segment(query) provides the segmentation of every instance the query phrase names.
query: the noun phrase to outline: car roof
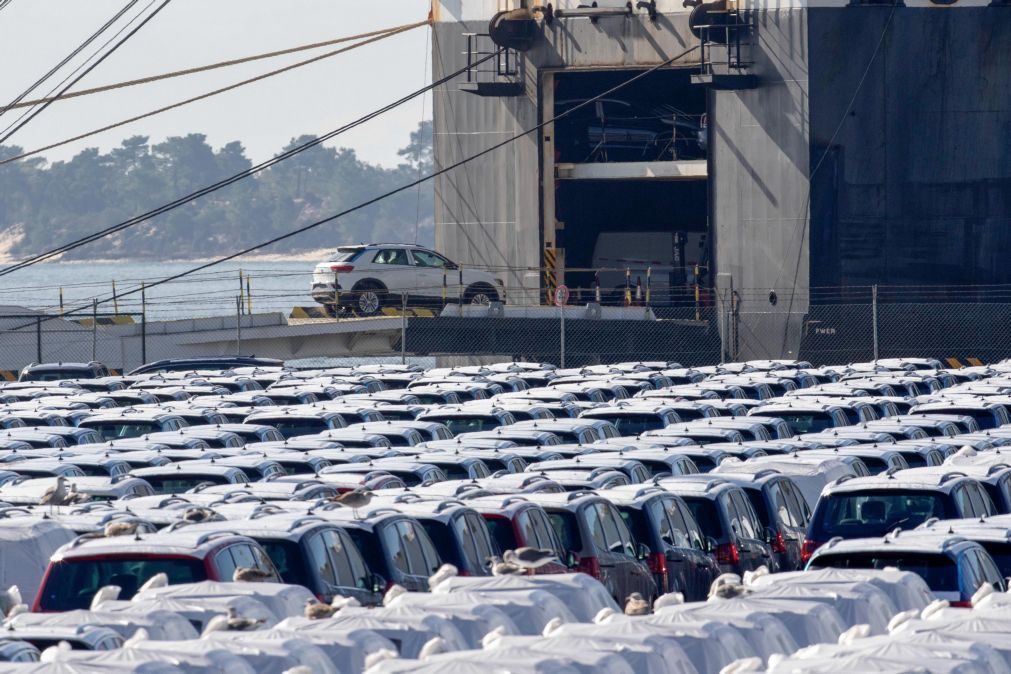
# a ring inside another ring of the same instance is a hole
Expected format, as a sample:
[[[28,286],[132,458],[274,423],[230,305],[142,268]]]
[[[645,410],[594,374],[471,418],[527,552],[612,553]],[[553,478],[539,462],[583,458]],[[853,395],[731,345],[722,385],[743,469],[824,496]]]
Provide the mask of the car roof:
[[[970,547],[981,547],[977,544],[963,537],[949,534],[945,531],[913,530],[897,530],[883,536],[863,538],[848,539],[834,538],[816,550],[812,562],[818,557],[825,555],[852,554],[862,552],[913,552],[917,553],[954,555]]]
[[[960,482],[969,479],[954,466],[907,469],[884,474],[846,479],[826,486],[823,494],[827,495],[836,493],[855,492],[866,490],[928,490],[948,493]]]
[[[213,531],[202,531],[190,530],[185,526],[173,531],[164,530],[154,534],[136,534],[132,536],[121,536],[97,538],[88,538],[80,537],[58,549],[53,555],[52,561],[59,561],[85,557],[124,554],[154,554],[177,555],[203,559],[221,544],[242,541],[254,543],[251,539],[239,535],[220,527]]]

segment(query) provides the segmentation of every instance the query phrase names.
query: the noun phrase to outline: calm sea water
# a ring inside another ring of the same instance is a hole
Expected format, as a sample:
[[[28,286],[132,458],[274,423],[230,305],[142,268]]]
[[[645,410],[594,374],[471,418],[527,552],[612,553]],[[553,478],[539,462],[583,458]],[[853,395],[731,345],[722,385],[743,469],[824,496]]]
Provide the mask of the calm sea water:
[[[244,295],[248,282],[251,304],[253,312],[282,311],[286,313],[295,305],[314,306],[309,294],[313,261],[236,261],[220,265],[177,281],[147,288],[145,292],[147,316],[152,320],[222,315],[236,312],[236,297],[240,294],[239,275],[242,271]],[[91,305],[93,299],[99,300],[99,312],[112,312],[114,307],[111,301],[115,281],[119,312],[139,312],[141,308],[140,284],[151,285],[162,279],[199,266],[200,262],[146,263],[115,263],[59,262],[40,264],[0,277],[0,305],[15,306],[56,312],[60,306],[60,289],[65,309]]]

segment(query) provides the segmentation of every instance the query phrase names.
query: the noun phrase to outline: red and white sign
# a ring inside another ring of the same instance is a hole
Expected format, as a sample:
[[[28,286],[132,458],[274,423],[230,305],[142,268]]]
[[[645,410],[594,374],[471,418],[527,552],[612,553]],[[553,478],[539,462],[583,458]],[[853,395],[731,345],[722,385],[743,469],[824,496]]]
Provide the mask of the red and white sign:
[[[554,302],[556,306],[561,307],[567,304],[569,299],[570,293],[568,287],[565,285],[559,285],[556,289],[554,295]]]

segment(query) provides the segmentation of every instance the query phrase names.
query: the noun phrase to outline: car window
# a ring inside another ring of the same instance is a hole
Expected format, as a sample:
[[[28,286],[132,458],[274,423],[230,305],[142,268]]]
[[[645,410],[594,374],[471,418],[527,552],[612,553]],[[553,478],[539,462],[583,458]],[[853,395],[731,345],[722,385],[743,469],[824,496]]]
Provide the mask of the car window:
[[[430,575],[435,573],[442,565],[442,560],[431,540],[420,526],[412,524],[414,530],[419,532],[418,536],[418,540],[424,556],[427,567],[425,575]]]
[[[419,250],[415,249],[412,252],[416,265],[422,267],[430,267],[443,268],[449,266],[449,261],[445,258],[433,252],[424,250]]]
[[[689,528],[686,523],[682,509],[676,500],[672,499],[666,499],[661,502],[664,508],[664,513],[671,529],[671,540],[676,547],[687,548],[693,545],[690,535]],[[701,546],[701,536],[699,542]]]
[[[410,574],[406,552],[403,548],[401,541],[401,537],[398,532],[396,525],[392,524],[382,528],[382,536],[383,544],[387,551],[388,563],[394,568],[404,574]]]
[[[341,539],[343,554],[347,557],[354,582],[354,587],[361,589],[371,589],[371,584],[368,578],[370,571],[360,551],[354,543],[346,533],[342,532],[337,536]]]
[[[988,494],[983,490],[981,486],[975,483],[969,483],[967,486],[973,505],[975,509],[974,516],[990,516],[996,514],[993,503]]]
[[[735,492],[732,496],[735,506],[738,512],[742,535],[747,538],[756,539],[760,538],[759,533],[762,530],[756,514],[745,496],[739,492]]]
[[[972,502],[967,485],[962,485],[955,489],[952,495],[960,517],[973,517],[976,513],[976,508]]]
[[[475,550],[479,564],[482,568],[486,567],[488,558],[495,554],[488,529],[483,520],[480,516],[473,513],[469,513],[465,516],[474,540]],[[539,547],[553,547],[544,545],[539,543]]]
[[[616,553],[621,553],[625,551],[625,542],[622,537],[619,525],[614,519],[610,510],[605,504],[598,504],[590,506],[597,510],[597,514],[600,521],[605,543],[604,549]]]
[[[336,585],[344,587],[355,587],[359,577],[352,568],[348,554],[346,554],[343,540],[332,530],[321,531],[323,540],[331,558],[336,577],[335,581]]]
[[[781,487],[787,500],[788,507],[791,517],[791,523],[795,526],[802,528],[806,528],[810,517],[809,509],[805,501],[792,482],[783,480]]]
[[[409,571],[412,575],[427,575],[427,562],[419,538],[418,532],[411,522],[402,521],[397,523],[397,530],[401,537],[402,541],[402,545],[406,555]]]
[[[602,505],[603,508],[610,513],[610,518],[615,522],[625,553],[633,558],[637,557],[636,543],[630,529],[617,510],[613,505]]]
[[[321,532],[310,536],[306,543],[309,565],[313,570],[314,575],[318,576],[325,584],[331,585],[338,585],[335,572],[333,562],[327,550],[327,543],[324,539]]]
[[[779,521],[793,527],[797,527],[802,526],[795,519],[788,504],[787,497],[785,493],[782,484],[777,482],[771,482],[769,485],[769,492]]]
[[[592,542],[598,550],[608,550],[608,545],[603,526],[601,521],[599,512],[595,506],[592,505],[587,507],[583,508],[583,515]]]
[[[984,582],[991,585],[996,590],[1001,592],[1005,591],[1006,583],[1005,578],[996,565],[993,559],[986,553],[981,551],[977,551],[979,561]]]
[[[537,539],[534,525],[531,520],[534,513],[527,511],[521,511],[515,519],[515,525],[519,532],[522,539],[521,543],[525,546],[531,546],[536,544]]]
[[[543,513],[537,510],[529,510],[529,516],[530,522],[536,536],[537,546],[541,548],[556,550],[558,546],[551,532],[550,524]]]
[[[959,566],[962,588],[965,593],[969,595],[973,594],[983,583],[984,576],[982,567],[976,550],[971,550],[959,558]]]
[[[373,264],[394,265],[410,265],[406,249],[382,249],[373,257]]]
[[[451,526],[457,539],[460,543],[461,548],[470,568],[483,568],[484,561],[479,557],[476,544],[474,540],[475,536],[465,515],[462,515],[451,519]]]
[[[236,564],[231,553],[231,548],[223,548],[215,557],[214,564],[218,574],[219,579],[223,582],[228,582],[232,581],[234,573],[236,569]]]
[[[234,545],[230,550],[237,567],[248,568],[258,568],[259,565],[251,547],[244,544]]]

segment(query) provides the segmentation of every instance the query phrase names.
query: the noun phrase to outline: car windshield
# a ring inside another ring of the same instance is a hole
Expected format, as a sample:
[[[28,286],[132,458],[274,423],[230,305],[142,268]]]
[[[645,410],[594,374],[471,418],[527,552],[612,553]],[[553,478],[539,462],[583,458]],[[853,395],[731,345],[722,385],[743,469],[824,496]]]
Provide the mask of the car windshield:
[[[146,476],[142,479],[147,480],[157,494],[182,494],[205,482],[217,485],[230,483],[225,477],[220,475],[187,475],[183,476],[166,475],[162,476]]]
[[[287,439],[302,435],[316,435],[331,428],[324,419],[306,418],[289,418],[281,417],[279,418],[269,418],[259,419],[257,423],[263,423],[272,426],[277,430]]]
[[[53,564],[45,585],[40,594],[40,608],[44,611],[64,611],[88,608],[96,592],[105,585],[115,585],[121,589],[119,598],[127,601],[135,595],[139,587],[156,574],[166,573],[170,585],[199,582],[207,579],[205,568],[200,560],[182,557],[156,557],[139,555],[135,557],[115,557],[69,560]]]
[[[944,414],[963,415],[970,416],[977,421],[980,430],[984,430],[996,428],[998,424],[993,413],[986,409],[949,407],[943,410]]]
[[[954,560],[940,554],[880,551],[839,554],[828,554],[817,557],[810,564],[810,569],[829,568],[858,569],[882,569],[893,567],[920,575],[933,592],[959,592],[958,573]]]
[[[834,427],[832,415],[827,412],[787,412],[767,411],[763,410],[761,416],[778,417],[787,423],[795,434],[814,433],[826,430]]]
[[[948,512],[943,494],[936,492],[895,489],[833,494],[823,497],[813,524],[813,533],[816,539],[824,541],[836,536],[849,538],[881,536],[897,528],[912,529],[930,518],[944,519],[955,514]]]
[[[347,247],[345,248],[338,248],[336,252],[326,261],[330,262],[353,262],[363,253],[365,249],[361,247]]]
[[[433,421],[442,423],[446,425],[454,435],[469,432],[480,432],[496,428],[501,425],[495,417],[491,416],[481,416],[463,417],[455,416],[446,418],[426,417],[425,421]]]
[[[663,429],[666,425],[661,417],[655,414],[629,414],[627,415],[599,416],[591,417],[594,419],[602,419],[610,422],[618,428],[620,436],[634,436],[650,430]]]
[[[304,559],[298,544],[290,541],[276,540],[258,540],[279,572],[284,583],[308,587],[312,587],[306,577]]]
[[[705,536],[710,536],[719,540],[723,535],[723,530],[721,520],[717,511],[715,503],[709,499],[704,497],[697,497],[685,496],[684,499]]]
[[[131,419],[120,421],[112,421],[90,424],[81,424],[94,430],[107,440],[139,437],[151,433],[160,431],[161,427],[157,422]]]

